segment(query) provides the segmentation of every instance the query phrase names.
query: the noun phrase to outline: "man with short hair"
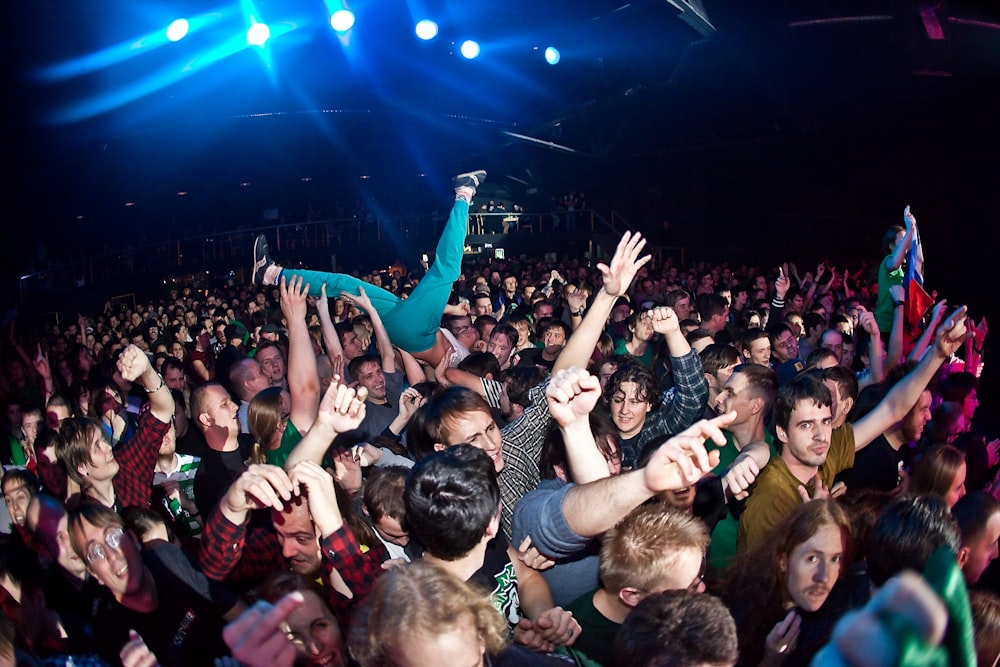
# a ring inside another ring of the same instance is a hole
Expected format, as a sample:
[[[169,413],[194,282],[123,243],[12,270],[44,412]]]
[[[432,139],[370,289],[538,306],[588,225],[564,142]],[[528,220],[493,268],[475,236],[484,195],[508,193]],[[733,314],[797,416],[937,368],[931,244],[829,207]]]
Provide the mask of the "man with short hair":
[[[69,654],[96,653],[98,648],[93,607],[97,599],[101,597],[100,586],[87,570],[87,565],[73,549],[68,532],[68,514],[62,502],[46,494],[38,494],[31,501],[28,507],[26,525],[36,539],[52,557],[53,561],[45,571],[41,584],[47,605],[57,612],[67,635]]]
[[[713,293],[708,293],[699,297],[698,304],[699,312],[701,316],[701,327],[706,330],[714,337],[718,337],[720,333],[724,331],[728,325],[730,308],[728,302],[722,297]]]
[[[710,419],[720,414],[721,406],[717,401],[718,396],[735,368],[740,362],[740,355],[733,346],[718,343],[712,343],[702,350],[699,355],[708,387],[708,398],[704,413],[704,419]]]
[[[666,294],[664,302],[666,306],[671,307],[677,315],[678,319],[682,321],[690,318],[692,309],[690,296],[684,289],[676,289]]]
[[[195,498],[202,512],[211,513],[232,483],[244,470],[246,461],[250,459],[254,443],[252,435],[241,433],[237,417],[238,407],[232,400],[228,391],[218,382],[209,382],[199,386],[192,392],[190,410],[192,418],[207,444],[194,483]]]
[[[821,348],[831,350],[837,357],[838,363],[843,363],[843,347],[844,337],[840,332],[833,329],[827,329],[821,336],[819,344]]]
[[[250,434],[247,417],[250,402],[257,394],[270,386],[270,382],[264,373],[259,362],[256,358],[246,358],[237,362],[231,367],[228,379],[230,387],[240,402],[237,415],[241,433]]]
[[[747,330],[740,339],[739,343],[744,362],[770,367],[771,347],[769,336],[763,329],[757,328],[753,328]]]
[[[998,541],[1000,541],[1000,504],[987,492],[979,490],[970,492],[958,500],[951,510],[953,516],[956,520],[961,534],[961,545],[957,557],[958,565],[962,570],[966,583],[971,586],[977,583],[985,570],[998,556]]]
[[[510,273],[504,276],[502,283],[502,288],[498,293],[493,303],[493,312],[502,314],[503,318],[508,318],[517,310],[523,306],[524,302],[523,298],[518,291],[518,278]]]
[[[750,483],[776,454],[770,433],[765,427],[765,420],[770,413],[777,393],[777,382],[774,372],[765,366],[746,363],[735,367],[716,398],[716,412],[734,414],[734,418],[723,430],[727,442],[718,448],[720,459],[713,472],[717,476],[726,476],[729,483]],[[736,554],[738,527],[737,518],[730,512],[718,522],[712,533],[711,565],[715,569],[723,569],[730,565]],[[716,448],[709,444],[709,449]]]
[[[136,346],[130,345],[119,358],[117,368],[123,378],[143,388],[149,398],[148,408],[141,411],[135,433],[127,440],[118,444],[113,450],[107,434],[100,423],[92,419],[65,420],[60,427],[60,440],[57,451],[58,458],[63,461],[68,476],[81,486],[81,495],[119,512],[132,505],[148,507],[152,500],[151,483],[155,460],[175,409],[174,400],[163,379],[152,367],[146,354]]]
[[[626,618],[614,640],[613,653],[618,663],[635,667],[733,667],[739,658],[736,625],[727,607],[715,596],[683,590],[673,590],[650,595],[637,604]]]
[[[285,352],[279,343],[272,341],[262,341],[257,347],[254,358],[259,362],[261,369],[268,380],[270,386],[287,389],[287,365]]]
[[[622,624],[636,605],[647,596],[669,590],[705,591],[703,581],[706,550],[709,540],[708,532],[700,520],[663,504],[657,503],[636,508],[616,526],[605,534],[602,543],[599,563],[601,587],[579,598],[567,607],[584,630],[573,647],[603,665],[615,664],[613,649],[614,640]]]
[[[143,550],[137,538],[116,512],[94,503],[84,503],[69,516],[68,530],[73,549],[86,563],[89,573],[111,593],[112,600],[103,600],[94,611],[94,616],[101,619],[97,632],[104,637],[105,657],[111,659],[130,638],[129,631],[136,631],[160,663],[167,667],[206,663],[229,654],[221,636],[224,622],[239,615],[245,608],[236,596],[220,587],[211,587],[206,577],[196,570],[178,547],[167,541]]]
[[[548,644],[572,644],[579,632],[579,627],[564,610],[554,605],[548,585],[539,573],[523,563],[518,553],[501,533],[500,522],[501,494],[494,465],[485,452],[471,445],[462,444],[439,451],[419,461],[411,470],[406,482],[404,499],[407,519],[412,535],[422,542],[425,548],[423,559],[487,591],[492,602],[512,627],[516,640],[525,632],[534,631]]]
[[[803,316],[799,315],[802,320],[803,335],[798,339],[798,356],[805,358],[814,350],[820,347],[820,340],[823,333],[826,328],[826,321],[824,317],[818,313],[810,312]]]

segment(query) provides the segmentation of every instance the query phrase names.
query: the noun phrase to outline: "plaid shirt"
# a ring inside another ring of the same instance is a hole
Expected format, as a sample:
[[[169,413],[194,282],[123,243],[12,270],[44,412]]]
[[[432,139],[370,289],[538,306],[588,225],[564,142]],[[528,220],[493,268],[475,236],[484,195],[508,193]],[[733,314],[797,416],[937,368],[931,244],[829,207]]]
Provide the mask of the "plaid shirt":
[[[229,521],[218,507],[209,515],[200,542],[199,562],[202,570],[209,579],[235,584],[254,584],[267,577],[276,570],[276,563],[282,563],[281,548],[276,534],[270,526],[269,509],[267,523],[246,521],[238,526]]]
[[[159,420],[147,409],[143,409],[139,417],[137,430],[131,438],[114,449],[114,456],[120,467],[113,480],[116,502],[116,506],[122,509],[132,506],[150,508],[152,499],[152,483],[156,459],[164,436],[169,428],[170,424]]]
[[[659,437],[676,435],[701,419],[708,399],[708,386],[698,354],[692,350],[685,355],[678,357],[671,357],[671,365],[676,385],[662,394],[660,407],[648,414],[640,434],[639,442],[644,445]]]
[[[329,536],[320,540],[320,546],[323,557],[324,581],[331,610],[343,630],[349,627],[353,610],[366,598],[376,580],[384,571],[381,566],[384,561],[388,559],[388,553],[380,541],[368,548],[360,545],[346,524]],[[339,574],[353,594],[353,598],[348,598],[333,589],[328,583],[334,570]]]
[[[248,583],[260,581],[276,571],[276,564],[285,567],[282,552],[276,533],[265,526],[250,525],[249,520],[240,525],[232,524],[218,508],[209,518],[202,537],[199,558],[202,570],[209,579],[231,583]],[[323,582],[331,609],[344,631],[349,627],[351,612],[367,595],[378,576],[384,572],[380,566],[389,557],[383,545],[378,543],[370,548],[361,546],[346,524],[329,536],[319,540],[324,573]],[[354,594],[351,599],[336,591],[330,584],[331,575],[335,570]]]
[[[498,475],[502,499],[501,510],[502,529],[509,542],[511,536],[514,507],[521,497],[536,487],[540,481],[539,460],[545,434],[551,419],[545,394],[550,378],[530,390],[529,394],[530,406],[517,418],[502,429],[502,449],[505,465]]]

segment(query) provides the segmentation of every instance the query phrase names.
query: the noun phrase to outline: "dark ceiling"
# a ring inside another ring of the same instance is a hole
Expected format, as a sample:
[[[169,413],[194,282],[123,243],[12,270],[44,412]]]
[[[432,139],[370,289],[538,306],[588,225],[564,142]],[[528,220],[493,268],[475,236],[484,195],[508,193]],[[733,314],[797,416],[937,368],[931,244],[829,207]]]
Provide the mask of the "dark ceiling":
[[[1000,27],[997,11],[973,3],[923,0],[799,2],[706,0],[701,19],[683,0],[640,0],[625,5],[599,0],[443,0],[424,3],[443,26],[437,41],[420,44],[411,34],[417,1],[353,2],[359,20],[346,45],[328,28],[321,0],[182,2],[13,0],[7,4],[9,83],[15,119],[6,126],[15,168],[13,205],[3,244],[16,271],[78,256],[92,247],[226,228],[273,206],[294,212],[349,202],[365,187],[388,207],[433,204],[450,170],[485,166],[511,187],[537,188],[543,196],[583,188],[595,206],[623,211],[637,227],[671,219],[682,243],[698,246],[698,231],[717,224],[719,233],[708,237],[725,250],[758,247],[762,239],[784,253],[810,238],[801,227],[824,219],[842,231],[859,222],[877,230],[862,240],[870,244],[906,203],[947,224],[995,210]],[[216,22],[176,44],[156,49],[120,49],[182,14],[214,16]],[[265,20],[293,28],[262,50],[223,48],[244,27],[243,13],[253,6]],[[471,63],[454,54],[453,40],[480,38],[484,55]],[[559,45],[564,60],[552,68],[539,55],[547,44]],[[755,242],[745,236],[747,223],[761,232]],[[66,66],[96,64],[65,77]]]

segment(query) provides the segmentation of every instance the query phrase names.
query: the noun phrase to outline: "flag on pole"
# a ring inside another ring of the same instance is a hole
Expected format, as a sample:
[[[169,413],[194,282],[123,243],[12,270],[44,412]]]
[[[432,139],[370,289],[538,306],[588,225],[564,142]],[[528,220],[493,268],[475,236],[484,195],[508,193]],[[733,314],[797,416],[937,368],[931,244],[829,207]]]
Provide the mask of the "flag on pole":
[[[924,315],[934,302],[932,297],[926,292],[923,286],[924,278],[924,258],[920,236],[915,220],[912,220],[913,234],[911,243],[906,256],[907,269],[904,284],[906,288],[905,311],[905,318],[910,327],[918,327]]]

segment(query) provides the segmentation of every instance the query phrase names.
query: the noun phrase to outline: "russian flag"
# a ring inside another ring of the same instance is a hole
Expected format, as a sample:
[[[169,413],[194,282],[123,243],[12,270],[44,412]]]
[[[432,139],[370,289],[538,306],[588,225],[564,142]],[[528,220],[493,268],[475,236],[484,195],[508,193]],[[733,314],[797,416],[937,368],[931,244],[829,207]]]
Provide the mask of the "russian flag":
[[[907,323],[912,327],[919,327],[925,313],[934,305],[933,298],[926,292],[923,286],[924,278],[923,274],[924,258],[919,230],[913,220],[914,231],[910,247],[907,252],[906,261],[907,267],[904,285],[906,289],[905,318]]]

